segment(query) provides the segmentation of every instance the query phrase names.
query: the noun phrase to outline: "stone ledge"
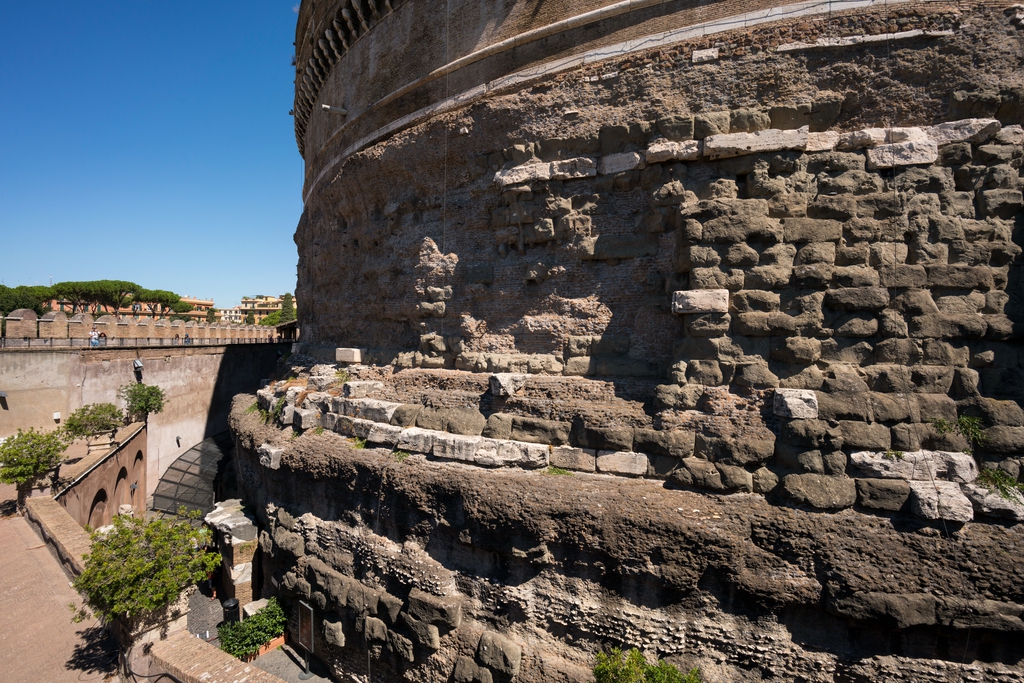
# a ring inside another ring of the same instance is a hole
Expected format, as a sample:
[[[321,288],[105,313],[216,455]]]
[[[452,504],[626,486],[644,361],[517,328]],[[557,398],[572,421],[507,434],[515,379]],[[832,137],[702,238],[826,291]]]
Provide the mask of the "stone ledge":
[[[162,673],[171,674],[185,683],[286,683],[281,679],[250,664],[242,662],[227,653],[188,633],[182,633],[167,639],[155,642],[150,652],[151,662],[151,674]]]
[[[47,496],[29,498],[26,502],[25,516],[42,538],[54,551],[67,572],[74,577],[84,570],[84,556],[89,550],[91,543],[89,535],[67,512],[59,503]]]

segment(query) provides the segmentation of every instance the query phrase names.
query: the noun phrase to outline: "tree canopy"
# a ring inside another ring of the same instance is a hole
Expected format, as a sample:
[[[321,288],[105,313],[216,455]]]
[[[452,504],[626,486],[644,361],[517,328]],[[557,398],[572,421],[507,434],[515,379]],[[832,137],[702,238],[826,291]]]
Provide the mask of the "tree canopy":
[[[189,518],[198,518],[198,512],[187,516],[182,507],[179,519],[146,521],[123,515],[114,517],[112,529],[103,533],[93,532],[90,552],[86,554],[84,570],[74,581],[74,587],[85,595],[87,607],[106,620],[122,618],[131,622],[173,603],[185,588],[204,579],[221,564],[221,555],[205,550],[211,539],[210,529],[193,527]]]
[[[276,326],[282,322],[282,311],[274,311],[266,316],[258,323],[262,326]]]
[[[254,312],[250,310],[246,313],[245,320],[245,324],[250,325],[255,324],[255,316]]]
[[[216,315],[218,310],[212,307],[207,310],[206,317],[206,323],[214,323],[218,321]]]
[[[30,309],[41,315],[48,310],[48,303],[53,297],[53,288],[46,286],[25,286],[7,287],[0,284],[0,312],[6,314],[18,309]]]
[[[282,297],[282,306],[280,312],[280,322],[283,323],[292,321],[296,319],[296,315],[293,296],[289,293],[285,293]]]
[[[101,433],[115,430],[124,425],[124,415],[116,406],[110,403],[96,403],[83,406],[72,413],[65,421],[63,429],[68,436],[72,439],[94,436]]]
[[[31,428],[27,432],[19,429],[16,435],[9,437],[0,444],[0,482],[17,485],[18,509],[24,508],[24,503],[34,485],[38,482],[51,470],[57,467],[63,458],[63,454],[68,445],[68,438],[62,429],[48,432],[38,432]]]
[[[134,383],[119,387],[118,396],[126,401],[126,411],[131,419],[146,421],[149,414],[156,414],[162,412],[166,399],[164,392],[159,386],[140,383]]]

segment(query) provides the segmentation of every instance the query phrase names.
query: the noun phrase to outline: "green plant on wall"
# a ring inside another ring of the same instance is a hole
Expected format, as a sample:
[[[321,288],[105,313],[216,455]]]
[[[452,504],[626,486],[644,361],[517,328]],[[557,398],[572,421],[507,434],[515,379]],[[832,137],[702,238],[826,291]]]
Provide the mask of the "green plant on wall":
[[[74,588],[85,596],[85,607],[75,609],[75,620],[88,618],[90,611],[108,621],[117,618],[124,619],[130,624],[174,602],[186,588],[204,579],[221,564],[221,554],[207,551],[207,546],[211,541],[211,531],[207,528],[194,526],[192,521],[200,517],[198,510],[188,514],[182,506],[177,518],[146,521],[123,515],[115,516],[111,530],[91,534],[92,545],[85,559],[83,572],[74,580]]]
[[[148,421],[148,415],[162,412],[166,399],[164,392],[159,386],[136,383],[123,386],[118,390],[118,396],[126,402],[126,411],[131,419],[138,421]]]
[[[1003,470],[992,468],[982,468],[976,482],[1005,499],[1017,503],[1024,504],[1024,483],[1019,482]]]
[[[954,421],[939,419],[933,420],[930,424],[941,434],[959,434],[969,443],[965,453],[972,454],[977,447],[984,445],[986,440],[983,429],[983,422],[980,417],[960,416]]]
[[[256,654],[260,647],[283,634],[287,624],[287,617],[277,599],[272,597],[268,601],[267,605],[241,622],[225,623],[217,629],[221,649],[236,657],[246,657]]]
[[[635,648],[624,654],[619,648],[613,648],[609,653],[598,653],[593,671],[595,683],[702,683],[703,679],[699,670],[695,668],[684,674],[676,667],[661,660],[655,665],[648,664],[642,653]]]
[[[75,411],[68,417],[63,426],[63,430],[71,440],[82,438],[89,439],[97,435],[114,431],[124,425],[124,414],[114,405],[110,403],[96,403],[83,406]]]
[[[17,503],[19,510],[23,510],[25,502],[33,487],[43,479],[48,472],[57,468],[70,441],[64,430],[56,430],[48,432],[38,432],[31,428],[25,431],[19,429],[16,435],[7,438],[0,445],[0,482],[15,485],[17,490]]]

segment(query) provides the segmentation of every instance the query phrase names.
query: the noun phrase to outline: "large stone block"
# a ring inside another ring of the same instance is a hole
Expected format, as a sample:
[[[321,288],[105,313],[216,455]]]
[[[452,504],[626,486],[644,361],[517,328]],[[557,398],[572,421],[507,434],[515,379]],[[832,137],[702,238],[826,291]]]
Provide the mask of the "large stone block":
[[[357,348],[335,348],[335,361],[341,363],[357,364],[362,362],[363,355],[365,350]]]
[[[703,142],[696,140],[687,140],[682,142],[672,141],[661,141],[652,143],[645,153],[647,163],[662,163],[668,161],[690,161],[699,159],[703,152]]]
[[[409,595],[408,602],[408,612],[418,620],[452,629],[457,628],[461,622],[462,613],[461,606],[461,600],[457,597],[441,597],[429,594],[417,588],[413,588]]]
[[[551,179],[562,180],[592,177],[597,175],[597,165],[593,158],[586,157],[578,157],[569,159],[555,161],[551,163],[550,168]]]
[[[559,446],[552,448],[550,456],[550,462],[551,466],[572,470],[590,472],[596,471],[596,451],[589,449],[578,448],[569,446]]]
[[[775,415],[780,417],[817,420],[818,415],[818,402],[816,393],[810,390],[794,389],[780,389],[775,390],[773,407]]]
[[[495,182],[503,189],[507,187],[526,184],[538,181],[545,181],[550,180],[552,171],[551,164],[547,163],[540,163],[538,164],[529,164],[518,166],[499,172],[495,176]]]
[[[485,667],[478,665],[472,658],[465,656],[460,656],[456,661],[455,667],[452,676],[453,683],[492,683],[493,678],[490,670]]]
[[[910,488],[908,482],[898,479],[858,479],[856,482],[859,504],[864,507],[889,511],[900,511],[906,503],[910,495]]]
[[[515,677],[519,672],[522,655],[522,648],[509,639],[495,632],[485,631],[482,635],[477,650],[477,659],[484,665],[494,671],[509,677]]]
[[[563,445],[568,443],[570,434],[571,424],[564,422],[525,417],[513,416],[510,438],[517,441],[555,445]]]
[[[514,395],[524,387],[528,376],[524,374],[506,373],[497,373],[490,376],[489,383],[491,393],[496,396],[507,397]]]
[[[646,455],[639,453],[616,451],[598,451],[596,465],[599,472],[631,476],[641,476],[646,475],[648,467],[648,459]]]
[[[829,510],[841,509],[853,506],[857,499],[856,485],[853,479],[815,474],[790,474],[783,477],[779,490],[780,494],[787,500],[798,505],[803,505],[818,509]]]
[[[925,133],[940,146],[952,143],[960,142],[983,143],[999,133],[1002,126],[997,119],[980,119],[976,118],[941,123],[924,129]]]
[[[871,170],[917,165],[929,165],[935,163],[938,158],[938,149],[936,143],[929,141],[922,141],[918,142],[906,142],[882,145],[867,149],[867,168]]]
[[[474,462],[477,446],[481,440],[481,437],[462,436],[450,434],[436,434],[433,439],[432,454],[436,457],[467,462]]]
[[[258,450],[258,454],[261,466],[270,469],[275,470],[279,469],[281,457],[284,451],[283,448],[270,445],[268,442],[260,446]]]
[[[711,313],[729,313],[729,289],[703,289],[701,290],[677,291],[673,292],[672,309],[673,313],[680,314]]]
[[[436,432],[415,427],[402,430],[398,443],[398,448],[413,453],[428,454],[432,452],[434,437]]]
[[[638,152],[626,152],[624,153],[612,154],[604,156],[600,159],[598,169],[601,174],[610,175],[638,169],[643,166],[643,157]]]
[[[383,389],[384,385],[382,382],[374,381],[351,381],[343,384],[342,391],[344,397],[353,399],[364,398],[375,391]]]
[[[929,450],[885,453],[881,452],[861,451],[852,453],[850,457],[851,465],[868,477],[889,478],[924,481],[943,480],[967,483],[972,482],[978,477],[978,468],[972,456],[961,452]]]
[[[973,504],[962,492],[959,484],[950,482],[912,481],[908,483],[911,490],[911,510],[913,514],[924,519],[933,520],[943,520],[962,523],[971,521],[974,516]]]
[[[796,130],[785,130],[771,129],[748,133],[737,133],[712,135],[704,139],[704,157],[710,159],[715,159],[733,157],[750,154],[788,150],[805,150],[808,140],[808,128],[804,127]]]
[[[1010,492],[1007,496],[1001,495],[999,491],[993,490],[979,484],[966,484],[961,487],[966,497],[971,501],[975,513],[1014,520],[1016,522],[1024,522],[1024,496],[1019,493]]]

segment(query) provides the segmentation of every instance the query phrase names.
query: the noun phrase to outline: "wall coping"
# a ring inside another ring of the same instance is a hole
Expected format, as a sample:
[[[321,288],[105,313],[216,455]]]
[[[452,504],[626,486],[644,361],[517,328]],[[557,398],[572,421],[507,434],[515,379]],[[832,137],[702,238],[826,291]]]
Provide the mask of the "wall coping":
[[[283,680],[252,665],[241,661],[201,639],[185,632],[154,643],[149,653],[152,661],[151,673],[157,671],[172,674],[185,683],[285,683]]]
[[[72,475],[73,480],[52,497],[55,501],[59,499],[80,483],[97,468],[105,462],[119,453],[139,435],[148,425],[143,422],[137,422],[131,424],[119,431],[116,437],[120,439],[117,446],[103,454],[95,454],[91,457],[87,455],[78,462],[72,465],[72,472],[78,472]]]
[[[74,577],[79,575],[84,570],[84,555],[89,551],[91,544],[89,535],[54,498],[47,496],[27,498],[25,512],[26,518],[35,529],[45,543],[51,547],[67,573]]]

